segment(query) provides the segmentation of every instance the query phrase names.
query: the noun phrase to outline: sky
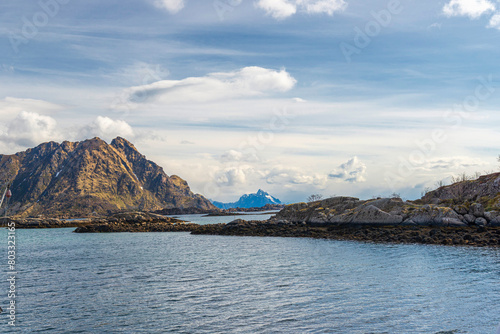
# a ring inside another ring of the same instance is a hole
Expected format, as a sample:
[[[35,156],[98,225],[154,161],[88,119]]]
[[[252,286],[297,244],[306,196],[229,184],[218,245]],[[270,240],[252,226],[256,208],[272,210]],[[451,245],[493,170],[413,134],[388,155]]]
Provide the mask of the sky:
[[[193,191],[217,201],[236,201],[241,195],[262,189],[285,202],[304,201],[310,194],[355,196],[361,198],[399,194],[405,199],[415,199],[441,181],[448,183],[456,174],[498,171],[500,86],[500,1],[486,0],[372,0],[49,0],[31,1],[3,0],[0,4],[0,153],[11,154],[48,141],[78,141],[97,136],[109,142],[118,135],[134,143],[140,152],[163,167],[167,175],[178,175],[187,180]]]

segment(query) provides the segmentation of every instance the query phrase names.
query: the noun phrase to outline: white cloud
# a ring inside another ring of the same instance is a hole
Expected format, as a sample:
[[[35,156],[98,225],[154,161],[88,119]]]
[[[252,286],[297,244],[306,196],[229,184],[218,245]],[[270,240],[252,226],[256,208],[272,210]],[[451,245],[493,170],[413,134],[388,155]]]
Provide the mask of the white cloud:
[[[443,12],[447,17],[456,16],[467,16],[473,19],[477,18],[487,12],[495,10],[495,5],[491,2],[487,0],[452,0],[443,7]]]
[[[347,3],[343,0],[297,0],[297,4],[302,6],[307,13],[314,14],[327,13],[325,14],[332,15],[338,11],[343,11],[347,7]]]
[[[219,186],[229,186],[244,185],[247,181],[247,174],[253,170],[247,166],[239,166],[237,167],[228,167],[216,172],[214,179]]]
[[[244,161],[248,162],[253,161],[258,161],[259,159],[255,153],[253,152],[243,152],[231,149],[225,152],[221,155],[220,160],[222,162],[235,162]]]
[[[265,10],[267,15],[269,15],[278,20],[284,19],[297,13],[297,11],[304,12],[311,14],[320,14],[324,13],[332,16],[336,12],[345,10],[347,3],[343,0],[259,0],[256,4],[257,7]]]
[[[278,92],[285,92],[293,88],[297,81],[284,69],[279,71],[253,66],[255,67],[246,67],[237,71],[227,72],[211,73],[203,77],[191,77],[180,80],[164,80],[155,82],[151,84],[133,87],[127,90],[128,100],[132,103],[150,102],[155,101],[162,103],[199,102],[245,97],[262,96],[269,93]]]
[[[126,122],[122,120],[114,120],[108,117],[98,116],[92,123],[86,126],[81,129],[78,135],[79,139],[86,139],[94,137],[99,137],[104,140],[109,141],[114,138],[118,136],[129,138],[134,137],[134,132],[131,126]]]
[[[42,114],[52,114],[65,108],[61,105],[41,100],[24,98],[6,97],[0,100],[0,113],[4,121],[10,117],[12,119],[14,115],[26,110]]]
[[[336,169],[329,173],[329,178],[336,179],[343,181],[354,183],[362,182],[366,181],[365,177],[366,173],[366,165],[359,160],[355,155],[353,158],[342,164]]]
[[[268,184],[279,184],[285,186],[291,184],[299,185],[300,184],[307,184],[312,185],[323,186],[327,182],[326,177],[321,175],[315,174],[310,175],[305,173],[297,168],[289,168],[278,166],[263,172],[263,177]]]
[[[21,146],[28,147],[36,146],[41,143],[53,140],[59,140],[61,137],[57,130],[57,122],[52,117],[43,115],[33,112],[21,111],[8,125],[5,132],[0,135],[0,139],[4,142],[14,143]]]
[[[489,22],[489,23],[488,27],[493,28],[500,29],[500,14],[496,14],[492,16]]]
[[[177,13],[184,8],[184,0],[155,0],[155,6],[158,8],[164,9],[168,11],[173,14]]]
[[[488,164],[487,162],[477,158],[462,156],[458,156],[456,157],[444,157],[436,159],[431,159],[425,162],[425,163],[418,167],[418,169],[423,170],[429,171],[433,170],[440,169],[447,171],[467,169],[472,167],[476,167],[487,166]]]
[[[267,15],[270,15],[274,18],[280,20],[288,17],[295,14],[297,10],[297,6],[289,1],[285,0],[259,0],[256,4],[257,7],[265,10]]]

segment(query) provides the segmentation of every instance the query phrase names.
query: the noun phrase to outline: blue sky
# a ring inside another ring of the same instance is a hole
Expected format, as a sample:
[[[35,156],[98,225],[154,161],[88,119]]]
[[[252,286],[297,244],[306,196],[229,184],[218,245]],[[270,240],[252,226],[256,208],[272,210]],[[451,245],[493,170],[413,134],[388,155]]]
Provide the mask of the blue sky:
[[[368,197],[396,192],[407,198],[417,198],[425,188],[460,172],[498,171],[498,84],[499,72],[500,2],[485,0],[413,1],[299,0],[180,0],[88,1],[66,0],[19,1],[7,0],[0,3],[0,117],[0,151],[10,154],[49,140],[81,140],[98,135],[108,141],[119,134],[135,143],[139,150],[164,167],[167,173],[184,177],[195,191],[215,200],[233,201],[241,194],[263,188],[286,202],[302,200],[312,193]],[[355,52],[345,57],[346,48]]]

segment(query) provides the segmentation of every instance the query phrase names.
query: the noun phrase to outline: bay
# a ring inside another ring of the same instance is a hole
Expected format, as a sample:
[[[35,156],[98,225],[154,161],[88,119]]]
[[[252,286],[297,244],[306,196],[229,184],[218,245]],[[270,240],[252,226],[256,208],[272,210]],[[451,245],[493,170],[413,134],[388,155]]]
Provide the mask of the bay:
[[[0,332],[39,333],[493,333],[500,320],[500,253],[499,249],[416,245],[394,245],[298,238],[241,237],[192,235],[188,233],[149,233],[75,234],[72,229],[49,229],[45,230],[17,230],[16,328],[7,326],[7,313],[0,314]],[[0,232],[0,246],[3,256],[0,302],[5,311],[7,303],[7,231],[3,228]]]

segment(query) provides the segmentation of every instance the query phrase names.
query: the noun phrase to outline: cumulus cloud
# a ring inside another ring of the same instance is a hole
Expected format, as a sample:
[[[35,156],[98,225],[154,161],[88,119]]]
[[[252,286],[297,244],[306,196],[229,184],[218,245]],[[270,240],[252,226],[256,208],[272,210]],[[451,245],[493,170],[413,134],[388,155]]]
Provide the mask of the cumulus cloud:
[[[128,100],[133,103],[148,102],[158,101],[164,103],[195,102],[204,102],[216,100],[245,97],[262,96],[269,93],[280,92],[285,92],[293,88],[297,82],[286,70],[282,69],[279,71],[254,66],[242,68],[239,71],[211,73],[203,77],[191,77],[180,80],[163,80],[155,82],[151,84],[133,87],[127,90]]]
[[[184,8],[184,0],[155,0],[154,5],[158,8],[164,9],[173,14],[177,13]]]
[[[32,112],[22,111],[8,125],[4,133],[0,135],[0,138],[3,142],[14,143],[21,146],[28,147],[36,146],[41,143],[53,140],[59,140],[61,137],[57,129],[57,122],[51,117]]]
[[[326,182],[326,177],[321,175],[315,174],[310,175],[304,172],[297,168],[289,168],[278,166],[268,170],[267,170],[262,173],[263,177],[268,184],[279,184],[284,185],[293,184],[297,185],[302,184],[307,184],[319,186],[324,186]]]
[[[359,160],[355,155],[354,157],[350,159],[346,162],[342,164],[337,168],[332,171],[328,176],[329,178],[354,183],[362,182],[366,181],[365,177],[366,173],[366,165]]]
[[[291,16],[295,14],[299,11],[311,14],[320,14],[324,13],[332,16],[336,12],[345,10],[347,3],[343,0],[259,0],[256,4],[257,7],[266,11],[266,14],[271,16],[276,19],[281,20]]]
[[[240,186],[266,183],[272,185],[287,187],[294,185],[308,185],[321,188],[325,186],[327,182],[327,175],[313,174],[308,174],[298,168],[288,167],[278,165],[264,169],[260,169],[254,166],[248,164],[242,165],[224,167],[218,170],[214,173],[213,178],[218,186]]]
[[[220,186],[229,186],[244,185],[247,181],[247,174],[252,172],[251,168],[247,166],[239,166],[237,167],[227,167],[215,173],[215,179],[216,183]]]
[[[99,137],[104,140],[108,141],[118,136],[129,138],[134,137],[134,132],[131,126],[126,122],[122,120],[114,120],[108,117],[98,116],[92,123],[86,126],[81,129],[78,135],[80,139],[85,139],[95,137]]]
[[[487,0],[452,0],[443,7],[443,12],[447,17],[456,16],[467,16],[473,19],[477,18],[486,13],[495,10],[495,5],[491,2]]]

